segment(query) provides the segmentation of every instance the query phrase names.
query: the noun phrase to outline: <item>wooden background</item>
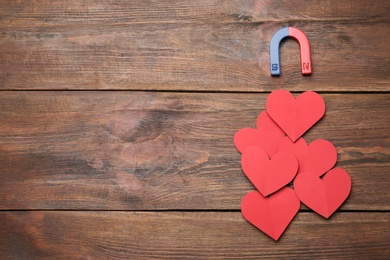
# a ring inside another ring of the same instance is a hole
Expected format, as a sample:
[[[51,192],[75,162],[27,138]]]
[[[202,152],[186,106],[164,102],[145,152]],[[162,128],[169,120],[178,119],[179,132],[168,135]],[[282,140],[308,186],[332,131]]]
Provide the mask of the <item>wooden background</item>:
[[[210,0],[156,1],[148,0],[14,1],[0,0],[0,259],[67,259],[238,258],[249,259],[290,257],[297,258],[339,258],[390,259],[390,254],[390,15],[390,0],[325,1]],[[280,240],[275,242],[244,220],[239,210],[242,197],[254,188],[241,171],[239,153],[233,145],[233,133],[244,127],[254,127],[257,116],[265,107],[265,101],[269,92],[282,88],[298,93],[308,90],[318,91],[324,98],[327,108],[326,116],[303,137],[309,142],[320,137],[331,141],[338,150],[338,166],[348,170],[353,184],[351,196],[330,219],[326,220],[303,206]],[[285,26],[295,26],[307,33],[312,49],[313,75],[306,78],[300,74],[298,42],[291,40],[284,41],[281,48],[282,76],[276,79],[269,75],[269,42],[274,32]]]

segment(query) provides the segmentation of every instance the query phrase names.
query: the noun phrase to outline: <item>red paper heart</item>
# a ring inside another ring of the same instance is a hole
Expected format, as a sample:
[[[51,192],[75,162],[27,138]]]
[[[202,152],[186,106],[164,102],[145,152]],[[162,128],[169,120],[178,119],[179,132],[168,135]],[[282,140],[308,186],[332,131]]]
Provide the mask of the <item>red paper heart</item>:
[[[243,171],[256,188],[260,191],[263,196],[267,196],[287,185],[296,175],[298,168],[298,163],[294,155],[289,152],[283,152],[275,154],[270,161],[266,152],[262,148],[253,146],[246,148],[242,155],[241,162]]]
[[[282,130],[269,116],[266,111],[263,111],[258,117],[256,125],[257,125],[257,129],[249,128],[244,128],[240,130],[235,134],[234,138],[234,142],[236,147],[241,153],[248,147],[253,146],[257,146],[263,148],[271,158],[277,151],[278,143],[285,137],[285,133]]]
[[[289,224],[297,213],[300,207],[300,202],[295,193],[291,188],[286,187],[267,198],[263,197],[259,192],[255,191],[248,193],[243,199],[241,203],[241,211],[244,218],[259,229],[276,241],[278,240]]]
[[[287,151],[292,152],[298,160],[299,165],[298,174],[304,172],[310,172],[318,176],[320,176],[324,174],[332,168],[336,164],[337,160],[337,153],[336,149],[332,143],[326,140],[322,139],[318,139],[310,143],[309,147],[306,142],[303,138],[299,138],[294,144],[290,138],[286,137],[279,143],[278,148],[278,152]]]
[[[326,218],[328,218],[337,210],[350,194],[351,186],[351,181],[350,177],[346,171],[340,168],[336,168],[329,171],[322,180],[317,176],[307,172],[299,174],[294,181],[294,189],[299,199],[307,206],[319,214]]]
[[[293,95],[289,91],[283,90],[276,90],[269,95],[266,102],[266,110],[269,115],[282,129],[291,139],[294,142],[316,123],[317,121],[321,119],[325,112],[325,103],[321,96],[314,92],[304,92],[295,99]]]

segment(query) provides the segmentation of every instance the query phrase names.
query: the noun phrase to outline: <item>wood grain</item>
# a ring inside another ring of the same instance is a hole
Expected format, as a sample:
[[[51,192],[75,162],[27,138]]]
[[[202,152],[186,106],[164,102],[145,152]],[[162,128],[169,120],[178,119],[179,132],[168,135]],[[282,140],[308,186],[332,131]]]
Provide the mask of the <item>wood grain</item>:
[[[328,259],[390,259],[390,177],[390,14],[390,1],[380,0],[328,1],[284,0],[166,0],[162,1],[146,0],[12,1],[0,0],[0,259],[261,259],[265,258]],[[308,143],[320,137],[331,141],[338,150],[338,167],[344,168],[351,175],[353,188],[350,197],[330,219],[326,220],[302,206],[300,211],[279,242],[275,242],[244,220],[239,210],[242,197],[254,188],[241,171],[239,153],[233,145],[233,134],[243,127],[254,127],[257,116],[264,109],[267,93],[282,88],[297,92],[311,90],[319,91],[326,101],[326,116],[304,136]],[[269,42],[274,32],[285,26],[294,26],[303,30],[310,40],[314,75],[305,78],[300,73],[298,44],[292,40],[282,41],[281,52],[282,77],[272,78],[269,74]]]
[[[390,255],[390,232],[383,232],[390,229],[390,213],[337,213],[329,221],[311,213],[299,213],[277,243],[245,221],[239,212],[149,212],[0,212],[0,258],[5,259],[13,258],[22,259],[29,258],[50,259],[54,257],[58,259],[180,259],[207,259],[214,258],[227,259],[292,258],[312,258],[388,259]]]
[[[243,127],[255,127],[256,116],[264,110],[267,94],[183,93],[99,91],[95,92],[3,91],[0,96],[0,209],[86,209],[137,210],[176,209],[238,209],[243,196],[254,188],[241,171],[240,164],[240,155],[233,145],[233,134]],[[352,193],[341,210],[390,210],[389,182],[390,162],[390,94],[323,94],[327,107],[326,116],[304,136],[308,143],[318,138],[323,138],[332,142],[338,150],[338,167],[343,167],[351,175],[353,186]]]
[[[255,92],[270,91],[287,85],[290,90],[301,91],[308,89],[322,91],[390,91],[390,66],[389,1],[337,1],[268,1],[264,0],[252,1],[135,1],[54,1],[48,4],[44,1],[3,1],[0,5],[0,89],[16,90],[37,89],[51,90],[78,89],[184,90],[211,91],[250,91]],[[300,73],[298,44],[291,40],[285,42],[281,49],[283,75],[279,78],[270,78],[269,73],[269,42],[274,32],[283,26],[295,26],[307,33],[312,47],[313,77],[303,77]]]

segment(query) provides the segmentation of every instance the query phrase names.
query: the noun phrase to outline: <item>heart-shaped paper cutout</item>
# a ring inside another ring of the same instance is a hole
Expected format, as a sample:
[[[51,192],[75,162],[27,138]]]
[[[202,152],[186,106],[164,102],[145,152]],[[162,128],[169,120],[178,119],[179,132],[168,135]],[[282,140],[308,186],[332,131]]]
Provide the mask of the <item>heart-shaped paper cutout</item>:
[[[322,118],[325,112],[325,103],[322,97],[317,93],[309,91],[301,94],[295,99],[293,95],[289,91],[283,90],[276,90],[269,95],[266,102],[266,110],[269,115],[282,129],[291,139],[294,142],[308,130],[318,121]]]
[[[277,147],[280,141],[285,137],[285,133],[283,131],[269,116],[266,111],[262,111],[258,117],[256,125],[257,125],[257,129],[251,128],[245,128],[241,129],[235,134],[234,138],[234,142],[237,149],[242,153],[248,147],[253,146],[257,146],[263,148],[271,158],[277,151]]]
[[[244,218],[259,229],[276,241],[278,240],[289,224],[297,213],[300,207],[300,202],[295,193],[291,188],[286,187],[267,198],[263,197],[259,192],[255,191],[248,193],[243,199],[241,203],[241,211]]]
[[[274,155],[270,160],[266,152],[262,148],[253,146],[247,148],[243,153],[241,159],[241,163],[243,171],[256,188],[260,191],[263,196],[267,196],[277,191],[289,183],[296,175],[298,168],[298,162],[293,154],[289,152],[281,152]]]
[[[337,151],[333,144],[326,140],[322,139],[318,139],[311,142],[309,146],[303,138],[299,138],[296,142],[292,142],[290,138],[286,137],[279,143],[278,148],[278,152],[287,151],[292,152],[298,160],[299,165],[298,174],[304,172],[310,172],[318,176],[321,176],[331,169],[336,164],[337,160]]]
[[[308,146],[306,142],[303,138],[299,138],[296,142],[292,142],[290,138],[286,136],[279,144],[278,147],[278,152],[287,151],[293,153],[297,160],[299,164],[298,173],[302,172],[302,170],[301,169],[305,167],[305,164],[307,160],[308,150]]]
[[[337,210],[350,194],[351,186],[351,181],[350,177],[346,171],[340,168],[336,168],[329,171],[322,180],[317,176],[308,172],[302,173],[297,176],[294,181],[294,188],[297,195],[301,202],[319,214],[326,218],[328,218]]]

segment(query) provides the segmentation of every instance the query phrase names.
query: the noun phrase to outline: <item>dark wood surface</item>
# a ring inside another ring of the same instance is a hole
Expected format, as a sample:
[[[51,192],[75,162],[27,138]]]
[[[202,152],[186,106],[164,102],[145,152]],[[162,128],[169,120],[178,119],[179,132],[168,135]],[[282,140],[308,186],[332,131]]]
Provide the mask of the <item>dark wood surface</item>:
[[[327,1],[189,1],[92,1],[0,1],[0,259],[68,259],[235,258],[250,259],[269,258],[390,259],[390,177],[390,2],[385,0]],[[233,143],[233,133],[244,127],[254,127],[258,114],[265,109],[265,101],[270,91],[281,88],[297,92],[315,89],[324,97],[327,107],[326,116],[304,136],[308,143],[320,137],[331,141],[338,150],[338,166],[348,171],[352,180],[352,194],[328,221],[303,206],[279,242],[275,242],[244,220],[239,210],[242,197],[254,188],[241,171],[240,156]],[[274,32],[284,26],[295,26],[307,33],[312,47],[313,75],[305,78],[300,73],[298,44],[292,40],[284,41],[281,48],[282,77],[269,77],[269,42]]]
[[[0,257],[5,259],[11,255],[17,259],[40,258],[52,259],[54,255],[62,259],[105,259],[162,258],[179,259],[218,258],[222,259],[231,258],[256,259],[263,258],[312,258],[379,259],[384,259],[390,255],[390,232],[383,232],[390,229],[389,221],[390,213],[337,213],[329,221],[313,213],[299,213],[291,224],[284,235],[277,243],[251,226],[244,220],[239,212],[79,212],[67,212],[36,211],[32,212],[1,212],[0,216],[3,221],[0,225],[0,235],[8,237],[6,241],[0,244]]]
[[[1,39],[0,44],[0,84],[2,89],[108,89],[201,91],[268,91],[288,86],[289,90],[304,91],[310,89],[320,91],[389,91],[390,46],[388,42],[390,2],[385,0],[356,0],[341,4],[339,0],[321,1],[206,1],[131,1],[125,0],[113,1],[54,1],[32,1],[1,1],[0,16]],[[312,46],[313,76],[303,79],[300,73],[298,43],[289,40],[281,49],[283,77],[273,79],[269,75],[269,42],[273,34],[283,26],[295,26],[306,32]]]
[[[240,169],[240,156],[233,143],[234,133],[243,127],[254,127],[259,112],[265,109],[266,94],[187,93],[119,92],[56,92],[6,91],[0,97],[0,113],[2,120],[0,135],[1,190],[4,195],[0,197],[0,209],[96,209],[119,210],[192,209],[230,209],[238,210],[243,196],[254,188]],[[326,116],[304,136],[307,141],[323,138],[332,142],[338,150],[338,167],[342,167],[350,173],[353,183],[352,195],[342,209],[351,210],[390,210],[390,180],[388,176],[390,169],[390,141],[389,136],[390,114],[390,94],[323,94],[327,107]]]

